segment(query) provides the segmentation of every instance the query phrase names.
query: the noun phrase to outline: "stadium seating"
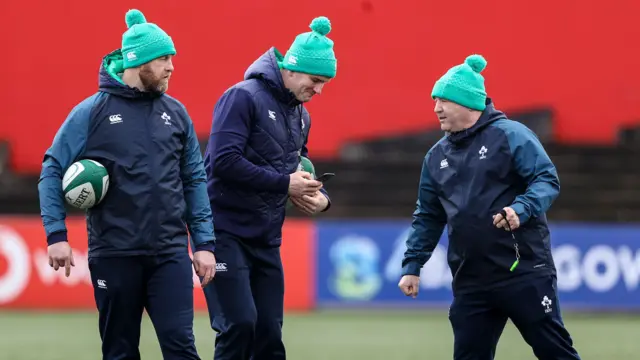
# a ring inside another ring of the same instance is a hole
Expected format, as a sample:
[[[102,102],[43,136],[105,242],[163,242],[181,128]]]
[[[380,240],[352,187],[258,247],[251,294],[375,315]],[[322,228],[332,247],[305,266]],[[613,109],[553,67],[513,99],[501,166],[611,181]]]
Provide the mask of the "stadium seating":
[[[9,151],[9,143],[6,141],[0,141],[0,178],[1,178],[4,172],[8,169]]]

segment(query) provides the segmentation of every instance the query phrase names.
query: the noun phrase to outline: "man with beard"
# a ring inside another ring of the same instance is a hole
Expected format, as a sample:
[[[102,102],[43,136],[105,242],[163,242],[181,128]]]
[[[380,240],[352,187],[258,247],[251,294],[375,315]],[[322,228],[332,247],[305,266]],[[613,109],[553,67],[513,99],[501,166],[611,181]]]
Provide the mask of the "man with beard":
[[[153,323],[165,359],[199,359],[194,343],[193,326],[193,266],[205,285],[214,277],[215,269],[213,222],[206,189],[206,177],[200,150],[192,122],[182,104],[165,93],[173,70],[172,58],[176,51],[171,38],[155,24],[147,23],[142,13],[131,9],[126,15],[127,30],[122,37],[122,47],[104,57],[99,75],[99,91],[76,106],[62,125],[45,155],[39,185],[41,212],[48,243],[49,264],[56,270],[64,268],[68,277],[75,262],[67,239],[61,177],[72,163],[81,159],[92,159],[104,165],[110,176],[109,191],[101,202],[87,211],[89,250],[89,266],[98,312],[103,359],[141,359],[138,349],[142,314],[145,308]],[[189,255],[189,232],[195,245],[193,263]]]
[[[508,319],[514,323],[539,360],[580,360],[572,339],[563,322],[557,293],[556,270],[552,256],[546,213],[560,192],[560,184],[556,168],[535,134],[521,123],[508,119],[504,113],[496,109],[491,99],[487,97],[482,73],[488,62],[480,55],[469,55],[463,63],[452,67],[435,83],[431,95],[435,102],[434,110],[445,136],[427,152],[423,163],[417,203],[402,265],[402,276],[399,286],[404,294],[415,298],[418,293],[421,269],[431,256],[446,225],[449,239],[448,262],[453,278],[452,288],[454,297],[449,314],[454,336],[454,360],[494,360],[498,342]]]
[[[307,142],[311,125],[309,114],[303,104],[322,92],[323,88],[336,74],[336,60],[333,49],[333,41],[326,36],[332,28],[328,18],[320,17],[313,20],[310,26],[312,31],[298,35],[285,56],[272,47],[248,68],[242,81],[227,90],[216,103],[212,129],[205,155],[205,168],[208,178],[208,189],[216,227],[218,269],[216,280],[204,290],[210,314],[212,328],[217,332],[215,360],[285,359],[285,350],[282,340],[284,285],[280,248],[286,204],[289,198],[296,207],[308,215],[328,210],[329,199],[320,182],[312,179],[309,173],[296,170],[301,156],[308,157]]]

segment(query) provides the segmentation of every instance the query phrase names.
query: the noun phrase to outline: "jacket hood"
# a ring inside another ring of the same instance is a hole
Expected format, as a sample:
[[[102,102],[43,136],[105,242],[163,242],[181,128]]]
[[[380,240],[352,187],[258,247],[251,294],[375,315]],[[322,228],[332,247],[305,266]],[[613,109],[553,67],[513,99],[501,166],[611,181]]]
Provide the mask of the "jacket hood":
[[[274,47],[272,47],[252,63],[247,69],[244,75],[244,80],[257,79],[265,83],[276,98],[283,103],[289,106],[294,107],[301,104],[292,92],[285,87],[280,70],[280,64],[282,63],[284,56]]]
[[[503,112],[496,109],[495,108],[491,99],[487,97],[486,102],[486,107],[478,121],[470,128],[457,132],[447,134],[447,140],[455,145],[463,144],[467,140],[471,138],[477,133],[495,121],[508,118],[506,116]]]
[[[101,63],[99,74],[99,90],[108,93],[118,96],[133,99],[151,99],[159,97],[160,95],[155,93],[139,91],[139,89],[130,87],[123,82],[121,76],[124,71],[123,66],[123,56],[120,49],[118,49],[104,56]]]

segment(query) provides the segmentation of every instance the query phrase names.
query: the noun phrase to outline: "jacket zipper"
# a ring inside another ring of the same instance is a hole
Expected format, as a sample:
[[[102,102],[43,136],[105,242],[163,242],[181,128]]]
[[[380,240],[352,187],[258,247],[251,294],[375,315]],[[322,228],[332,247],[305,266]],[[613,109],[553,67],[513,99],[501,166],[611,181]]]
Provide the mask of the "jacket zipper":
[[[150,107],[150,112],[144,121],[148,136],[147,137],[147,150],[149,166],[150,170],[149,174],[157,174],[156,171],[154,157],[155,151],[153,151],[153,127],[150,123],[154,112],[155,99],[148,104]],[[159,212],[155,211],[151,224],[150,235],[151,247],[155,256],[158,254],[159,245],[160,239],[157,238],[159,234],[156,229],[160,228],[158,213]],[[158,208],[156,193],[157,195],[157,184],[152,182],[151,199],[152,206]],[[150,180],[152,180],[152,176],[150,175]]]

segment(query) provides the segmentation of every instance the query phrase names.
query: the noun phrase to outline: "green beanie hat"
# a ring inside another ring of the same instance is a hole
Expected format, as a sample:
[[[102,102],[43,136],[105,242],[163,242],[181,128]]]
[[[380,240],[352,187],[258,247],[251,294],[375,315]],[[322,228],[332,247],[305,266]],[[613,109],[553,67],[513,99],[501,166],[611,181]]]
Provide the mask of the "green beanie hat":
[[[485,89],[483,76],[480,74],[485,68],[488,62],[480,55],[471,55],[466,58],[464,63],[453,67],[435,83],[431,94],[432,98],[440,98],[448,100],[473,110],[483,111],[486,107],[485,103],[487,95]]]
[[[282,67],[291,71],[299,72],[332,78],[336,76],[337,66],[337,62],[333,48],[334,42],[326,36],[331,30],[331,25],[330,20],[325,16],[314,18],[309,27],[313,31],[304,33],[298,35],[285,55],[281,65]]]
[[[176,50],[172,40],[162,29],[155,24],[147,22],[142,12],[133,8],[127,12],[125,18],[128,29],[123,35],[122,40],[122,46],[121,50],[124,58],[124,69],[137,67],[163,56],[176,54]]]

